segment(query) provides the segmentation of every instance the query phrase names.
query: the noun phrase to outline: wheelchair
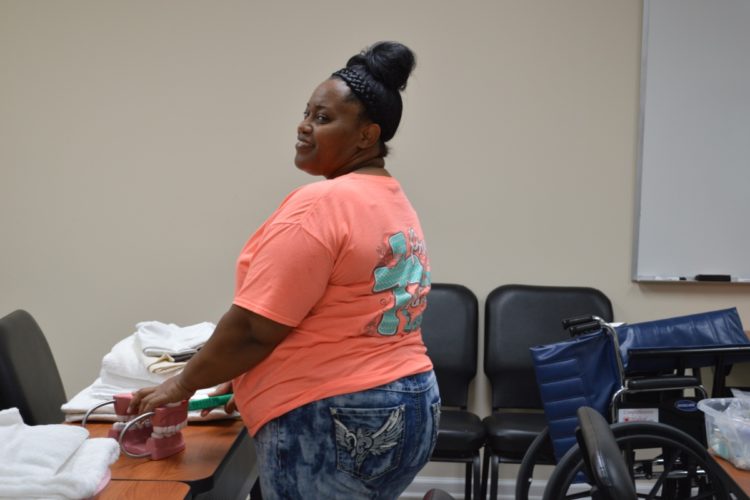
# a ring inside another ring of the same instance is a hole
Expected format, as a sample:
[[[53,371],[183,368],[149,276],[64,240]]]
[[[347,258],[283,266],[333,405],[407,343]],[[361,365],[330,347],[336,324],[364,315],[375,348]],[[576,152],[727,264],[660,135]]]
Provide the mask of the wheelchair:
[[[734,498],[747,498],[732,492],[732,497],[725,476],[707,451],[702,413],[697,411],[698,421],[682,422],[678,419],[668,424],[650,421],[636,421],[618,423],[619,412],[643,405],[651,407],[658,398],[671,402],[670,396],[679,395],[674,399],[678,401],[694,402],[707,396],[699,375],[685,375],[685,369],[711,365],[715,368],[714,390],[723,391],[727,362],[750,361],[750,345],[730,348],[714,347],[643,350],[634,356],[631,350],[628,371],[624,368],[617,333],[614,328],[597,316],[586,316],[563,320],[563,327],[569,330],[572,336],[589,335],[605,335],[611,344],[616,367],[617,384],[611,395],[606,395],[609,403],[595,409],[609,419],[611,431],[627,466],[631,481],[638,487],[638,498],[661,499],[707,499],[724,500]],[[580,443],[580,429],[576,429],[579,444],[574,443],[576,436],[569,436],[573,443],[559,459],[545,489],[544,500],[563,500],[581,498],[610,498],[598,492],[595,482],[586,476],[587,465]],[[549,427],[536,438],[527,451],[519,468],[516,485],[516,500],[528,500],[532,478],[537,458],[551,443]],[[639,363],[655,371],[648,374],[638,370]],[[692,391],[694,396],[684,396],[685,391]]]

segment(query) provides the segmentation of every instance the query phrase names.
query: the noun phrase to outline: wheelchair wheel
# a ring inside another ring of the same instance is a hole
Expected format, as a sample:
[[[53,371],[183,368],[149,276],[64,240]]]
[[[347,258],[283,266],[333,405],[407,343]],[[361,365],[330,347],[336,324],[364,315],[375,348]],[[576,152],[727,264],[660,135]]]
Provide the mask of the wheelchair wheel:
[[[718,467],[704,447],[692,437],[668,425],[648,422],[635,422],[611,425],[612,431],[629,467],[633,480],[644,480],[636,482],[639,498],[655,499],[704,499],[725,500],[729,498]],[[575,483],[584,469],[580,448],[576,445],[562,457],[551,476],[545,490],[543,500],[560,500],[587,497],[597,498],[596,493],[588,483]]]
[[[517,475],[515,494],[515,500],[528,500],[534,469],[542,450],[553,448],[549,436],[549,428],[545,427],[543,431],[536,437],[527,450],[521,462]]]

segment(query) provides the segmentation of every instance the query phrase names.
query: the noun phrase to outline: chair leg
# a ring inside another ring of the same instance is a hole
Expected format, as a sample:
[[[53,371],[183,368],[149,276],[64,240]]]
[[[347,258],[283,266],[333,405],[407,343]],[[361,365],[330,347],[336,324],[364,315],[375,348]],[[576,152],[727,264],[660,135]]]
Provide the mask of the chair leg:
[[[472,467],[473,471],[473,479],[472,483],[473,487],[473,498],[476,500],[484,500],[484,497],[482,496],[481,477],[480,478],[481,473],[480,460],[479,454],[474,456],[473,461]]]
[[[465,470],[465,480],[464,487],[465,485],[464,498],[468,500],[472,498],[471,494],[472,488],[472,463],[466,463]]]
[[[491,463],[490,496],[490,500],[497,500],[498,490],[499,459],[498,455],[493,455],[491,458]]]
[[[486,500],[488,478],[489,464],[490,451],[486,448],[484,449],[483,464],[481,470],[481,500]]]

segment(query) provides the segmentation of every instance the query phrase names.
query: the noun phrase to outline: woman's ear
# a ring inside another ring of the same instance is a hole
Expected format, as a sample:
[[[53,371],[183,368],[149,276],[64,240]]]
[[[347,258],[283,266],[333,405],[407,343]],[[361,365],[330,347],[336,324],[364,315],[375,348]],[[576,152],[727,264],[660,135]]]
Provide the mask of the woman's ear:
[[[367,149],[374,146],[378,144],[380,138],[381,130],[379,125],[375,123],[370,123],[361,128],[361,134],[359,144],[360,149]]]

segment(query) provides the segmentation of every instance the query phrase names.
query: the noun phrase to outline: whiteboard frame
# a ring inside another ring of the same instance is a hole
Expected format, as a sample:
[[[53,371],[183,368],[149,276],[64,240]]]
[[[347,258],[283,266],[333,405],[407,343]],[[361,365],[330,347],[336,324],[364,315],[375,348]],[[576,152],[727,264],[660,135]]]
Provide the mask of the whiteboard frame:
[[[655,48],[650,47],[651,26],[652,22],[651,16],[654,12],[651,7],[660,2],[664,2],[660,11],[661,16],[660,19],[664,20],[664,7],[675,7],[680,5],[679,2],[668,0],[644,0],[644,5],[642,22],[641,51],[640,94],[638,125],[637,152],[636,186],[634,200],[634,218],[631,279],[635,282],[663,282],[667,283],[678,282],[682,283],[689,282],[696,282],[693,277],[688,275],[680,276],[674,271],[682,271],[682,265],[687,264],[684,272],[695,273],[700,273],[702,272],[714,274],[729,273],[740,273],[738,274],[731,274],[731,283],[737,283],[750,284],[750,252],[748,252],[748,265],[745,265],[744,257],[740,255],[739,260],[736,260],[738,253],[745,249],[750,248],[750,243],[747,242],[747,238],[743,231],[743,221],[739,221],[738,227],[733,228],[737,233],[724,233],[718,234],[719,238],[705,238],[704,240],[710,242],[714,242],[714,250],[722,245],[715,244],[717,242],[724,241],[723,238],[729,236],[733,237],[737,234],[737,240],[732,239],[723,249],[732,249],[731,244],[738,243],[734,248],[734,253],[728,252],[716,259],[718,262],[712,262],[710,258],[703,262],[700,262],[702,257],[698,255],[698,252],[693,253],[687,252],[681,255],[686,256],[681,265],[677,261],[672,265],[664,265],[665,269],[663,270],[665,274],[653,276],[649,274],[659,274],[653,271],[661,271],[659,263],[665,259],[664,254],[669,252],[658,252],[651,260],[643,258],[642,244],[646,244],[646,256],[650,255],[648,248],[654,249],[654,245],[658,245],[660,240],[653,237],[654,228],[663,226],[655,226],[652,219],[652,224],[644,224],[644,211],[649,216],[648,212],[651,211],[651,216],[664,218],[665,216],[669,217],[669,213],[658,209],[658,205],[655,201],[653,190],[655,186],[661,189],[665,186],[651,183],[650,188],[651,192],[650,197],[644,198],[644,188],[643,184],[645,175],[644,166],[646,139],[647,112],[651,111],[656,123],[661,124],[662,128],[656,127],[656,135],[651,134],[649,141],[649,158],[653,158],[656,153],[665,153],[668,157],[673,154],[670,149],[659,150],[654,148],[654,139],[663,133],[664,117],[669,115],[658,114],[653,115],[653,109],[649,110],[649,97],[654,97],[648,95],[649,81],[648,69],[650,50]],[[718,171],[723,174],[729,173],[729,176],[733,181],[736,170],[736,162],[740,162],[743,168],[746,150],[742,148],[734,149],[730,146],[726,151],[738,151],[739,155],[735,156],[729,155],[727,166],[727,170]],[[745,205],[750,198],[750,194],[748,194],[747,200],[743,197],[737,198],[735,195],[735,199],[742,199],[739,203],[738,210],[733,210],[722,212],[717,212],[718,216],[730,218],[736,213],[743,213],[746,211],[750,214],[750,204]],[[730,12],[734,15],[739,12],[744,14],[743,5],[737,11],[737,4],[732,3],[733,0],[721,0],[709,3],[720,9],[722,1],[726,6],[733,8]],[[669,78],[666,80],[655,80],[652,84],[662,91],[661,95],[663,96],[663,84],[675,81],[671,79],[674,75],[668,73]],[[703,225],[696,224],[697,227],[702,227],[710,230],[712,226],[718,226],[720,223],[713,224],[714,220],[707,216]],[[695,245],[691,245],[687,243],[682,243],[683,246],[697,249],[704,248],[708,255],[713,255],[713,253],[708,251],[710,247],[704,247],[699,243]],[[750,178],[741,167],[737,184],[741,184],[745,180]],[[689,218],[681,219],[678,217],[675,221],[675,229],[689,221],[694,220]],[[667,171],[652,167],[649,176],[657,176]],[[747,74],[741,74],[738,80],[725,80],[728,82],[738,81],[742,83],[750,80]],[[732,49],[735,47],[745,47],[748,40],[742,36],[740,36],[741,45],[727,45]],[[697,219],[704,214],[713,214],[709,211],[697,212],[693,211],[694,217]],[[685,9],[695,9],[695,4],[687,2]],[[679,31],[680,25],[673,24],[672,26],[666,25],[663,27],[674,29],[676,26]],[[718,149],[710,153],[712,154],[719,153],[719,156],[726,150]],[[723,105],[725,101],[721,99],[717,99],[715,103],[719,106]],[[744,128],[746,124],[750,128],[750,122],[741,121],[740,125]],[[694,165],[701,165],[688,162],[684,164],[689,169]],[[684,237],[684,234],[677,235],[677,231],[673,231],[678,240]],[[668,106],[674,104],[668,100],[663,102]],[[689,257],[695,258],[696,256],[700,257],[693,263]],[[664,43],[663,33],[659,38],[662,44]],[[697,236],[695,242],[701,242],[701,237]],[[707,75],[724,74],[707,72]],[[712,58],[712,60],[722,60],[722,57]],[[688,85],[685,89],[691,90],[694,88]],[[701,82],[700,77],[696,81],[698,86]],[[694,46],[689,44],[685,46],[689,49]],[[731,126],[731,118],[728,117],[727,121]],[[644,234],[650,238],[642,240]],[[726,201],[733,198],[730,196],[726,196]],[[731,55],[733,51],[728,49],[727,53]],[[644,209],[644,201],[649,205]],[[659,74],[663,77],[664,73],[660,70]],[[663,50],[664,46],[660,44],[659,48]],[[744,16],[737,16],[737,18],[744,19]],[[693,54],[693,52],[685,52],[685,54]],[[724,134],[729,138],[732,134]],[[748,163],[748,171],[750,171],[750,163]],[[719,283],[725,284],[729,282],[723,281]],[[663,60],[664,54],[662,50],[661,55]],[[721,129],[715,130],[732,130],[732,129]],[[643,259],[643,262],[639,262],[639,258]],[[734,59],[728,58],[727,60],[734,61]],[[694,17],[694,19],[703,19],[698,17]],[[709,30],[708,33],[716,33]],[[686,40],[678,38],[674,40]],[[742,106],[742,110],[748,109]],[[715,37],[709,39],[714,41]],[[718,107],[715,109],[719,110],[722,108]],[[689,31],[682,31],[683,34]],[[674,152],[675,156],[679,151]],[[681,14],[678,9],[677,14]],[[692,184],[690,188],[695,188]],[[728,260],[724,257],[730,257]],[[705,283],[704,280],[699,283]],[[699,68],[703,66],[695,66]],[[698,100],[694,102],[702,102]],[[681,193],[685,191],[678,191]],[[654,210],[655,205],[657,209]]]

